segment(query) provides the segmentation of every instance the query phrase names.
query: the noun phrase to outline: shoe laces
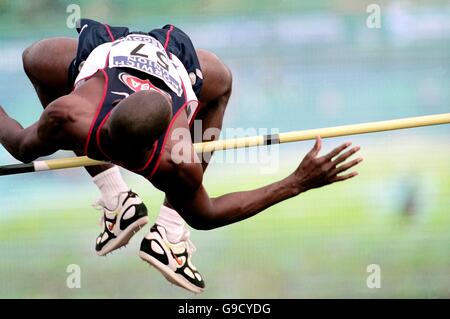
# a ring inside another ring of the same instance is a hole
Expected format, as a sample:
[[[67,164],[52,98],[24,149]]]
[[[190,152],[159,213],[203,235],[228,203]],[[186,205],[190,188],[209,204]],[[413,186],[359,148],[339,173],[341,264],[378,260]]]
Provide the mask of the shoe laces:
[[[98,223],[101,227],[102,226],[104,225],[105,217],[106,210],[113,212],[119,207],[121,194],[125,194],[129,192],[127,191],[123,191],[118,193],[117,198],[117,204],[116,204],[114,209],[110,210],[107,206],[103,198],[101,197],[100,197],[91,205],[95,210],[100,211],[101,211],[100,218]]]

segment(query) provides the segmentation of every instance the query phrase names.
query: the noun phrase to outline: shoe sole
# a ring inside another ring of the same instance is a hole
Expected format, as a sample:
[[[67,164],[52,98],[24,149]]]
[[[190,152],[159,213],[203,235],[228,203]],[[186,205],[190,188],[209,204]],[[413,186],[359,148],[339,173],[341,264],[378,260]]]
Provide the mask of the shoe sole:
[[[113,251],[120,248],[128,243],[133,236],[143,227],[149,222],[148,216],[144,216],[131,224],[115,238],[108,243],[99,251],[97,251],[97,256],[104,256]]]
[[[191,283],[185,279],[179,276],[174,275],[174,271],[169,267],[150,255],[142,251],[139,252],[139,257],[143,260],[162,273],[165,278],[170,282],[176,285],[189,291],[197,294],[202,293],[204,289],[196,286]]]

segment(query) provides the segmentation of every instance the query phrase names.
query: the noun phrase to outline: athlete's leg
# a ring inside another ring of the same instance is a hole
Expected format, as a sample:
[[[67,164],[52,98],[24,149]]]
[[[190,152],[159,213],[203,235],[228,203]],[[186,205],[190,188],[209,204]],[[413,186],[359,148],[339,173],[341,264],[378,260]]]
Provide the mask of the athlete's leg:
[[[183,219],[171,206],[166,198],[155,223],[150,232],[142,241],[140,256],[154,266],[164,274],[168,280],[189,290],[198,293],[202,291],[205,285],[201,276],[192,263],[191,259],[193,250],[189,232]],[[207,128],[214,128],[216,134],[205,139],[201,139],[195,142],[215,140],[219,137],[225,111],[231,92],[232,82],[231,71],[213,54],[203,50],[197,50],[203,74],[203,86],[199,98],[200,104],[196,119],[201,120],[203,133]],[[152,241],[157,242],[160,247],[170,247],[171,253],[165,252],[166,260],[158,259],[161,253],[153,249]],[[208,160],[203,160],[202,165],[204,170],[208,167]]]
[[[221,130],[225,112],[232,90],[232,77],[231,72],[225,64],[214,54],[205,50],[197,50],[197,54],[201,65],[203,76],[203,86],[199,97],[200,107],[198,114],[197,112],[196,120],[201,120],[202,126],[201,136],[196,136],[198,138],[193,142],[204,142],[218,139]],[[158,216],[156,223],[164,226],[168,232],[167,238],[172,242],[178,242],[184,237],[186,237],[185,222],[171,206],[166,198]],[[212,156],[212,153],[202,155],[202,165],[204,172],[209,164],[209,160]],[[205,137],[203,133],[211,127],[216,134]],[[194,131],[191,136],[195,136]]]
[[[129,232],[136,231],[137,226],[141,227],[146,220],[147,209],[140,199],[130,189],[124,181],[117,166],[107,164],[98,166],[86,167],[87,172],[91,175],[101,194],[98,204],[103,208],[104,218],[104,230],[97,239],[96,248],[98,254],[103,255],[117,248],[128,241]],[[71,92],[73,85],[69,78],[69,66],[75,57],[77,48],[77,40],[70,38],[51,38],[38,41],[23,51],[23,65],[26,73],[35,88],[37,94],[44,108],[50,103],[56,99]],[[131,206],[135,206],[135,213],[136,225],[131,224],[125,229],[120,229],[119,224],[116,220]],[[82,152],[76,152],[77,155],[86,155]]]
[[[202,124],[202,132],[201,136],[197,136],[192,132],[192,136],[198,138],[193,142],[206,142],[218,139],[222,126],[225,112],[232,90],[232,76],[231,72],[225,64],[214,54],[205,50],[197,50],[197,54],[201,65],[203,76],[203,86],[199,98],[199,112],[197,113],[196,120],[200,120]],[[172,213],[169,219],[164,216],[169,210],[162,208],[162,214],[157,218],[162,217],[159,221],[164,223],[165,220],[171,220],[173,224],[167,223],[169,228],[174,228],[168,236],[169,240],[176,242],[184,235],[179,226],[184,222],[181,218],[174,218]],[[202,155],[202,162],[203,172],[208,166],[212,153]],[[204,137],[204,132],[211,127],[216,134]],[[173,210],[166,198],[163,205]]]
[[[199,97],[200,107],[198,114],[197,112],[196,120],[200,120],[202,124],[202,129],[201,136],[191,131],[193,137],[197,135],[195,142],[204,142],[218,139],[221,130],[225,112],[232,90],[232,76],[231,72],[225,64],[214,54],[205,50],[197,50],[197,54],[201,65],[203,76],[203,86]],[[184,235],[183,231],[184,221],[181,217],[176,218],[177,213],[172,208],[166,198],[164,204],[156,222],[167,226],[170,231],[170,235],[168,235],[168,239],[174,242],[178,242]],[[212,153],[202,155],[202,162],[203,170],[205,171],[209,163]],[[211,128],[216,134],[204,137],[204,131]]]

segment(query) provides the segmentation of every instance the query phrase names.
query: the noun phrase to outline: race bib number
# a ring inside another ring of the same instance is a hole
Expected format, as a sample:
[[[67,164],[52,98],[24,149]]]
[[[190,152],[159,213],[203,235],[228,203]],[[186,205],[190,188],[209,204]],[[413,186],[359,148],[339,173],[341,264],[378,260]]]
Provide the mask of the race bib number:
[[[168,56],[161,44],[155,39],[149,36],[139,35],[128,35],[127,37],[117,41],[111,46],[109,58],[109,67],[122,67],[136,69],[163,80],[170,89],[180,97],[183,91],[181,80],[178,71]]]

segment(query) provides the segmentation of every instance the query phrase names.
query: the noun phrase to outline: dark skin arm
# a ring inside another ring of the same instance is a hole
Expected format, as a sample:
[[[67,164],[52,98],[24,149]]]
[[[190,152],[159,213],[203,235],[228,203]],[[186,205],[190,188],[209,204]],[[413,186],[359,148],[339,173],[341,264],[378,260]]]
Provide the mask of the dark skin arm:
[[[13,157],[22,162],[30,162],[40,156],[50,155],[59,149],[51,143],[47,143],[42,132],[53,129],[51,128],[52,124],[45,120],[39,121],[24,129],[17,121],[8,116],[1,106],[0,108],[0,142]]]
[[[321,140],[319,136],[314,146],[294,172],[284,179],[260,188],[248,191],[231,193],[215,198],[210,198],[200,181],[199,187],[191,187],[191,191],[185,191],[181,185],[179,179],[170,181],[166,195],[174,207],[192,227],[205,230],[220,227],[246,219],[280,202],[300,194],[311,189],[346,180],[356,176],[356,172],[342,174],[362,161],[362,157],[348,162],[347,159],[359,150],[359,146],[348,150],[350,143],[343,144],[324,156],[319,157],[318,154],[321,149]],[[194,175],[202,174],[200,170],[192,169]],[[196,176],[190,176],[191,181]]]
[[[23,128],[17,121],[7,115],[4,109],[0,105],[0,142],[13,157],[22,162],[30,162],[39,157],[49,155],[61,149],[72,149],[73,147],[64,128],[68,118],[65,105],[70,98],[63,97],[51,103],[48,107],[42,114],[39,120],[27,128]]]

